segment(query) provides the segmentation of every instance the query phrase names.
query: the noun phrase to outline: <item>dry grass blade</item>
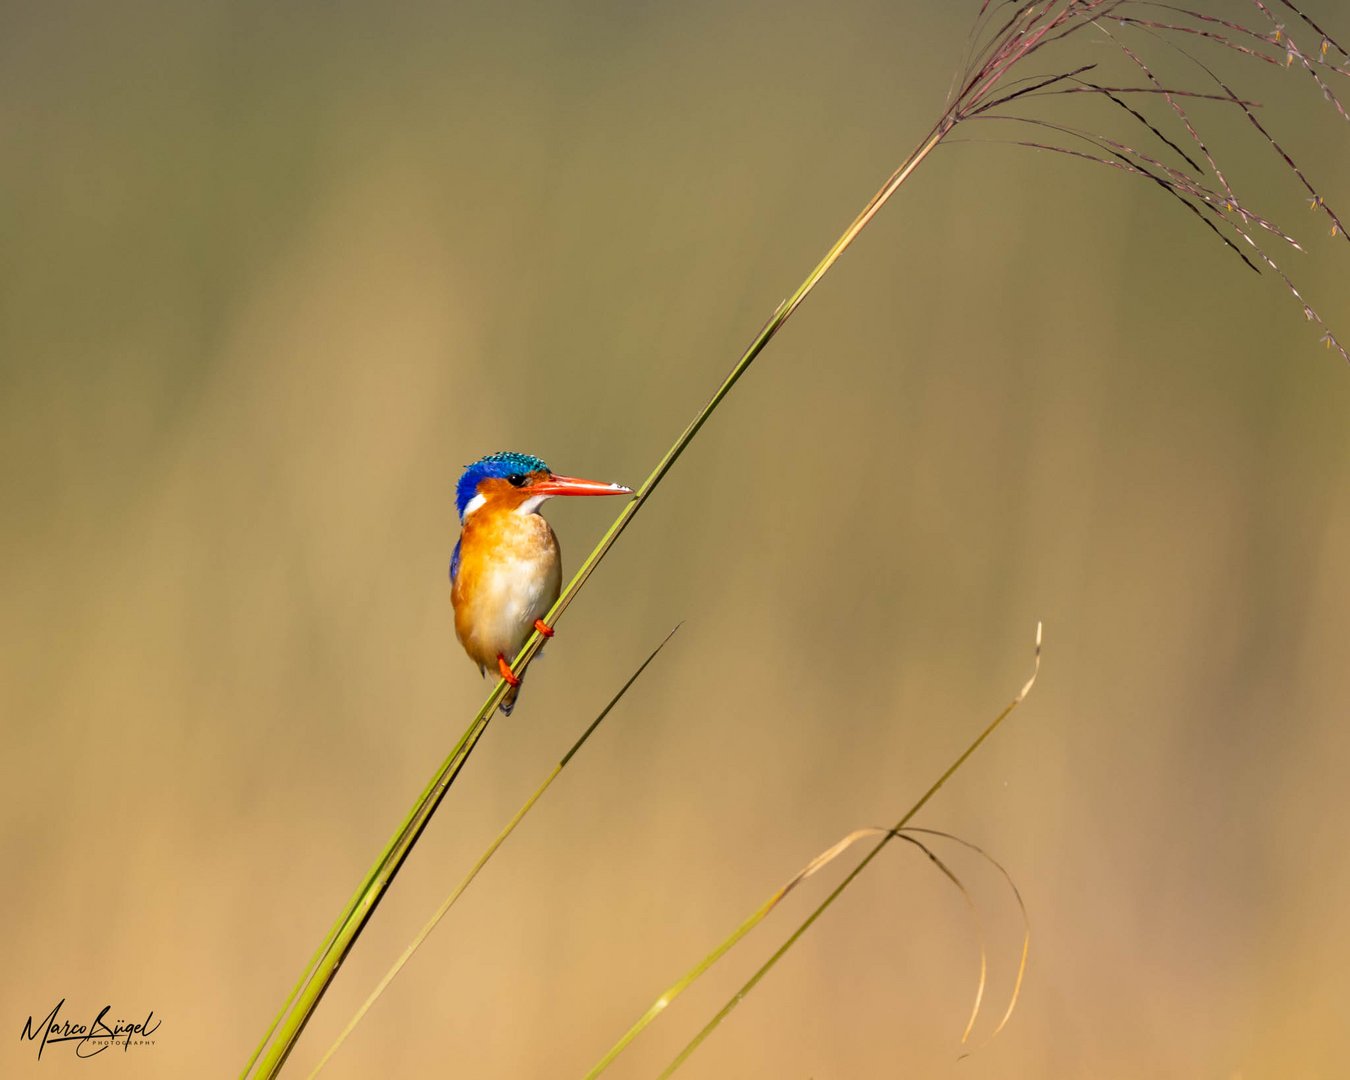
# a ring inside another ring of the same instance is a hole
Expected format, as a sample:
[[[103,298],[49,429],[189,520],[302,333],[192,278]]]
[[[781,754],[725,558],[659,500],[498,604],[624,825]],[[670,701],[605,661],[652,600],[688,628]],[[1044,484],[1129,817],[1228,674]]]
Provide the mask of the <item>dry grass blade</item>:
[[[983,744],[1026,697],[1034,686],[1040,667],[1042,628],[1038,623],[1032,673],[1017,695],[968,746],[891,829],[860,829],[850,834],[814,859],[747,917],[733,932],[656,999],[648,1009],[620,1038],[586,1075],[587,1080],[600,1076],[648,1025],[661,1015],[671,1003],[762,921],[790,891],[839,856],[858,840],[871,836],[880,836],[879,840],[841,882],[778,949],[685,1047],[660,1075],[667,1076],[674,1072],[733,1010],[807,930],[891,841],[905,832],[909,822]]]
[[[1001,863],[981,847],[952,834],[937,830],[918,827],[909,827],[904,831],[909,834],[917,833],[938,837],[966,847],[994,867],[1003,878],[1011,890],[1022,918],[1024,931],[1020,959],[1007,1007],[996,1025],[982,1045],[986,1045],[1003,1030],[1013,1013],[1019,1000],[1028,960],[1031,937],[1030,918],[1024,900],[1011,875]],[[961,1039],[966,1041],[973,1026],[973,1022]]]
[[[962,1042],[973,1027],[979,1012],[987,979],[987,953],[978,911],[969,892],[954,872],[923,842],[907,834],[908,830],[895,830],[878,827],[862,827],[850,833],[816,856],[775,892],[721,945],[658,998],[649,1009],[586,1075],[589,1080],[602,1074],[637,1036],[723,955],[779,905],[796,888],[842,855],[860,840],[877,837],[901,839],[919,848],[961,893],[969,907],[976,924],[980,950],[980,973],[971,1015]],[[673,1065],[660,1075],[668,1075],[677,1065]]]
[[[988,980],[988,958],[985,933],[978,909],[970,892],[945,862],[929,847],[912,835],[915,830],[892,831],[894,837],[918,847],[938,870],[957,888],[967,905],[976,928],[979,948],[979,977],[970,1015],[960,1040],[964,1045],[975,1025],[981,1009]]]

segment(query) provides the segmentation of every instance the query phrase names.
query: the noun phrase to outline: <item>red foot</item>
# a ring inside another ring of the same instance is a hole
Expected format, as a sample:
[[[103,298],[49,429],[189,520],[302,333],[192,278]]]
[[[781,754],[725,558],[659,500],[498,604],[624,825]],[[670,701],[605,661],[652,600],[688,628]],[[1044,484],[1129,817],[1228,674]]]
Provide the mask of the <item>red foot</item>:
[[[499,673],[504,680],[512,687],[519,687],[521,679],[512,672],[509,664],[502,654],[498,654]]]
[[[537,619],[534,623],[535,629],[546,638],[552,638],[556,631],[541,620]]]

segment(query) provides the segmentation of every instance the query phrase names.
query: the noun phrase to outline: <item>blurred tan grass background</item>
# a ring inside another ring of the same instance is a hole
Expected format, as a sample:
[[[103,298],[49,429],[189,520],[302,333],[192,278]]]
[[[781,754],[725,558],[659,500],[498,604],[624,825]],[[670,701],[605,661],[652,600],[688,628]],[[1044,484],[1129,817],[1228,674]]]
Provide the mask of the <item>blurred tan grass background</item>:
[[[293,1063],[309,1064],[464,867],[650,647],[680,618],[688,626],[344,1049],[330,1075],[558,1076],[580,1074],[665,985],[810,856],[853,827],[892,821],[1024,680],[1035,620],[1047,622],[1046,670],[1029,704],[923,816],[997,853],[1023,888],[1036,935],[1020,1013],[992,1047],[955,1062],[977,961],[964,905],[920,859],[897,852],[863,880],[691,1062],[691,1076],[1338,1076],[1350,1054],[1350,870],[1340,854],[1350,713],[1345,616],[1350,607],[1350,375],[1272,282],[1250,274],[1154,189],[1081,164],[999,147],[953,146],[926,165],[792,323],[697,442],[573,608],[511,721],[497,722],[341,976]],[[563,472],[638,481],[752,334],[937,113],[975,5],[290,5],[211,3],[7,7],[0,42],[0,267],[4,760],[3,1022],[12,1032],[65,996],[71,1012],[156,1010],[159,1045],[86,1062],[6,1041],[4,1075],[177,1077],[237,1071],[310,951],[486,690],[453,641],[445,568],[456,527],[451,486],[462,464],[498,447],[537,452]],[[1309,85],[1243,67],[1328,198],[1349,197],[1346,131]],[[635,1046],[615,1074],[642,1077],[664,1062],[808,907],[805,893]],[[1287,262],[1333,326],[1350,327],[1344,256],[1327,239]],[[1228,155],[1281,197],[1251,199],[1311,241],[1322,231],[1259,145]],[[995,991],[1007,989],[1017,920],[993,876],[965,867],[994,934]],[[573,568],[612,510],[587,502],[549,508]]]

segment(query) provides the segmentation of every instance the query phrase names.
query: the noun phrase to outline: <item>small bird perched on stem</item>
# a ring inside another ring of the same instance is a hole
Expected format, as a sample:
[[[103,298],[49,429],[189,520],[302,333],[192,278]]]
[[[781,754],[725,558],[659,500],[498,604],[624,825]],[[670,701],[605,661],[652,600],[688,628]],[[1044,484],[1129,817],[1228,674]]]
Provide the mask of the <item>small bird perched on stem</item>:
[[[510,715],[519,692],[520,678],[511,671],[510,664],[534,629],[551,638],[554,631],[542,621],[561,592],[561,558],[557,537],[539,512],[543,502],[554,496],[587,496],[633,494],[628,487],[557,475],[538,457],[504,450],[484,457],[468,466],[458,481],[456,495],[462,529],[449,564],[456,635],[467,653],[483,672],[492,667],[511,685],[500,704],[503,714]]]

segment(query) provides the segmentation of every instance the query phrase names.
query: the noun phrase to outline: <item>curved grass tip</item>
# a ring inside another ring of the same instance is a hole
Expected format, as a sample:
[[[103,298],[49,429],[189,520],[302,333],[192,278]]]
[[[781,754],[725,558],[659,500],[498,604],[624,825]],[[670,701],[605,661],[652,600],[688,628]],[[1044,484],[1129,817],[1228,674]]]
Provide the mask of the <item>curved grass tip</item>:
[[[1018,1002],[1029,955],[1030,933],[1028,913],[1019,891],[1005,868],[980,847],[945,832],[908,826],[910,820],[1008,717],[1032,690],[1039,672],[1044,625],[1038,621],[1032,674],[1015,697],[983,730],[892,828],[868,827],[856,829],[814,857],[755,910],[733,932],[658,997],[585,1076],[590,1080],[601,1075],[649,1024],[765,918],[792,891],[850,849],[858,840],[877,837],[877,843],[686,1045],[659,1075],[663,1078],[671,1076],[738,1005],[892,839],[902,839],[923,851],[934,865],[958,888],[972,910],[980,943],[980,970],[972,1012],[960,1039],[966,1045],[978,1020],[986,989],[988,965],[982,927],[971,895],[959,878],[920,836],[937,837],[962,845],[994,865],[1012,890],[1023,919],[1024,935],[1016,977],[1008,1005],[982,1047],[1006,1026]]]

